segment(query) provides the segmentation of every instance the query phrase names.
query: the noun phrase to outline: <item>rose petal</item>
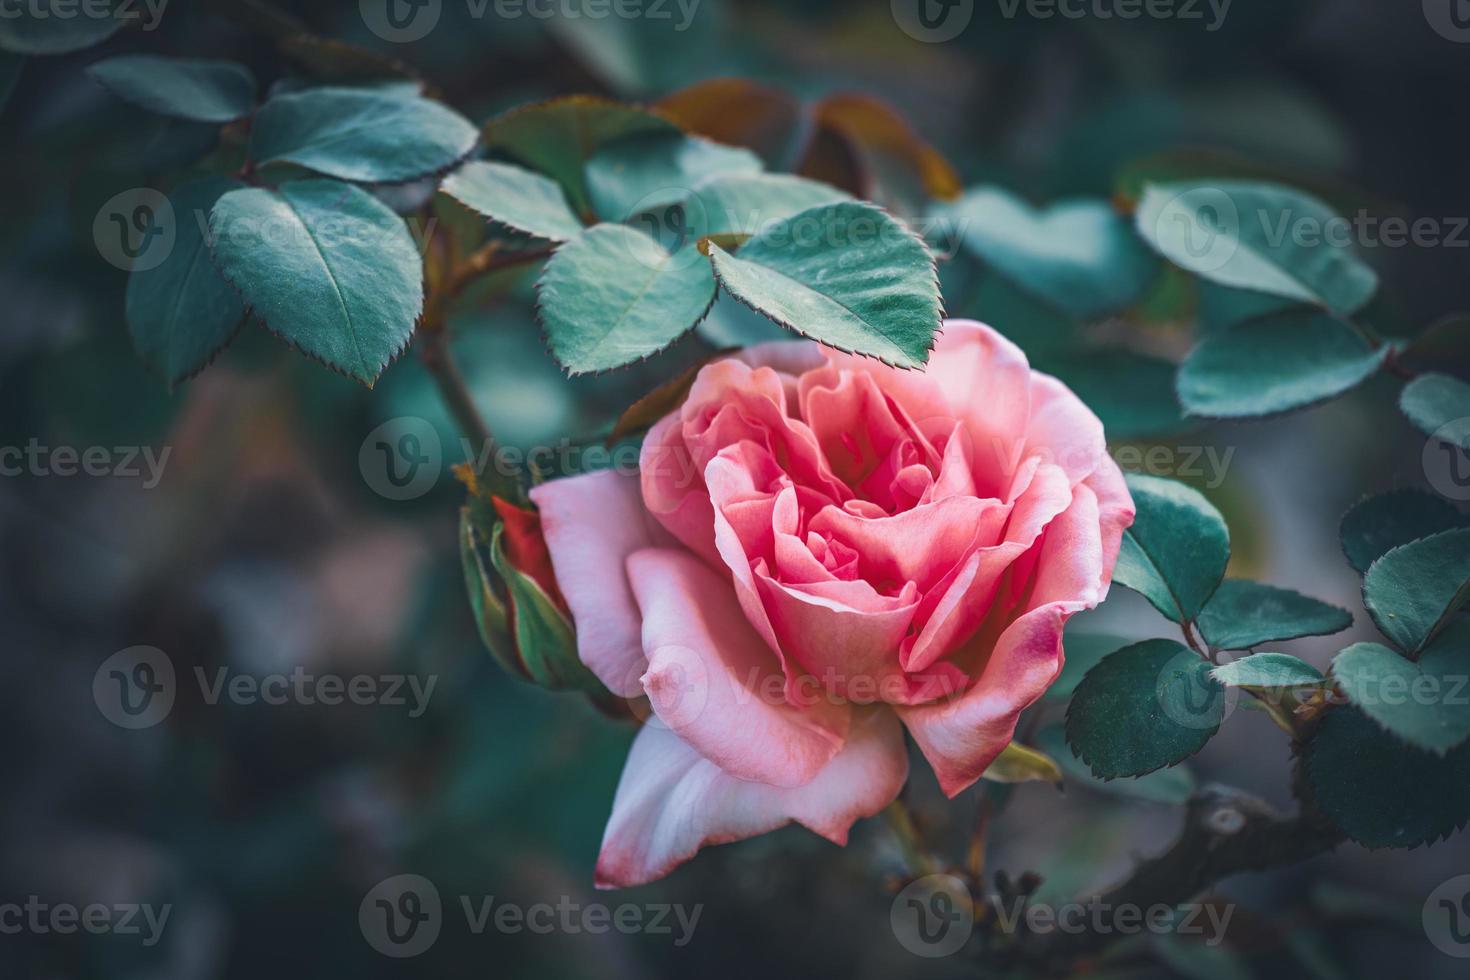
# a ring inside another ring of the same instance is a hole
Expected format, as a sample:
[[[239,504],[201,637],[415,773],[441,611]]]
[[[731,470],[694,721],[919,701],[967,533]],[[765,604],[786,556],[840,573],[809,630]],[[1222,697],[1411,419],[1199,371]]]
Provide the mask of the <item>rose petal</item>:
[[[875,708],[858,712],[846,745],[814,779],[799,788],[781,788],[736,778],[725,772],[669,730],[645,726],[635,740],[618,787],[597,865],[596,883],[599,888],[627,887],[657,880],[694,855],[702,846],[737,841],[768,832],[795,821],[839,845],[845,844],[852,823],[880,811],[895,799],[907,776],[908,762],[900,726],[890,710]]]

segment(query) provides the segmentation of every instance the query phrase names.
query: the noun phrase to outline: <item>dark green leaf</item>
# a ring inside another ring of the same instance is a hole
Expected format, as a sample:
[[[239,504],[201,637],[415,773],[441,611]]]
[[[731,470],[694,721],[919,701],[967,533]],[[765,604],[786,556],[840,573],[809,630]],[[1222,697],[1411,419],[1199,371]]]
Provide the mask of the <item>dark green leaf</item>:
[[[1185,646],[1170,640],[1154,638],[1114,652],[1089,671],[1076,690],[1066,715],[1067,740],[1096,776],[1104,779],[1141,775],[1177,763],[1199,751],[1217,731],[1225,713],[1225,688],[1210,677],[1211,665]]]
[[[1363,586],[1364,602],[1380,630],[1402,650],[1411,653],[1418,650],[1464,603],[1470,590],[1470,529],[1456,529],[1439,533],[1392,549],[1374,562],[1365,575]]]
[[[1183,805],[1195,789],[1195,780],[1189,767],[1183,764],[1139,776],[1105,780],[1093,775],[1067,742],[1062,726],[1054,725],[1041,730],[1036,737],[1036,745],[1058,763],[1069,783],[1107,794],[1171,805]]]
[[[788,328],[833,347],[870,356],[896,366],[917,367],[926,362],[940,324],[941,308],[933,260],[924,244],[886,213],[866,203],[841,203],[813,208],[770,225],[733,255],[711,243],[710,254],[718,279],[733,296]]]
[[[268,329],[302,352],[371,387],[383,369],[408,344],[423,306],[422,260],[403,221],[383,204],[357,187],[329,180],[290,181],[276,190],[249,188],[226,193],[215,205],[210,220],[216,262]]]
[[[1093,319],[1126,307],[1142,298],[1160,272],[1160,263],[1138,239],[1128,221],[1103,200],[1066,201],[1038,210],[998,187],[977,188],[941,210],[947,220],[955,224],[965,246],[994,269],[1044,302],[1080,319]]]
[[[1215,648],[1236,650],[1251,648],[1263,643],[1312,636],[1329,635],[1348,628],[1352,621],[1351,614],[1345,610],[1289,590],[1246,580],[1225,580],[1199,614],[1198,624],[1203,637]]]
[[[1037,369],[1054,375],[1068,385],[1100,419],[1110,440],[1123,440],[1178,431],[1190,424],[1184,419],[1175,388],[1177,367],[1168,361],[1120,348],[1096,348],[1039,356],[1035,365]]]
[[[1108,634],[1075,633],[1068,631],[1064,638],[1065,664],[1058,678],[1047,691],[1045,697],[1052,701],[1064,701],[1072,695],[1085,674],[1104,657],[1128,644],[1126,639]]]
[[[1335,244],[1338,229],[1346,228],[1345,221],[1322,202],[1303,192],[1272,184],[1223,180],[1150,185],[1146,190],[1136,212],[1138,231],[1161,254],[1182,268],[1220,284],[1320,306],[1346,317],[1363,307],[1377,290],[1377,275],[1344,245]]]
[[[1470,384],[1447,375],[1431,373],[1414,378],[1403,390],[1400,399],[1401,409],[1413,424],[1423,432],[1470,452]]]
[[[1387,733],[1355,707],[1337,707],[1329,711],[1307,747],[1305,763],[1314,801],[1348,836],[1369,848],[1394,847],[1412,848],[1447,836],[1470,820],[1470,743],[1441,756],[1410,746]]]
[[[509,164],[475,161],[466,164],[444,181],[442,190],[466,206],[507,227],[551,241],[568,241],[582,232],[582,225],[571,209],[560,186],[549,178]]]
[[[1199,326],[1204,333],[1215,333],[1240,323],[1270,315],[1308,309],[1298,302],[1269,294],[1227,287],[1202,279],[1197,281]]]
[[[101,5],[108,13],[101,17],[90,15],[99,5],[90,3],[84,11],[75,0],[26,0],[26,2],[6,4],[0,17],[0,50],[32,55],[56,55],[68,53],[97,45],[121,29],[128,21],[120,15],[120,4],[115,0],[107,0]]]
[[[607,221],[624,222],[638,214],[686,200],[698,185],[717,175],[757,175],[763,170],[761,160],[750,151],[680,134],[656,133],[636,135],[610,142],[597,151],[586,163],[585,177],[589,196],[595,213]]]
[[[493,566],[507,588],[514,614],[510,617],[516,649],[532,680],[539,685],[554,690],[579,690],[593,692],[606,690],[578,658],[575,634],[568,619],[534,580],[514,567],[505,555],[501,543],[503,525],[496,525],[492,533],[490,551]]]
[[[1414,488],[1403,488],[1365,499],[1352,507],[1342,518],[1340,533],[1343,549],[1349,561],[1358,572],[1365,573],[1374,561],[1393,548],[1436,533],[1470,524],[1449,502],[1434,494]]]
[[[852,200],[849,194],[822,182],[786,174],[761,174],[757,175],[722,175],[700,185],[686,207],[691,227],[699,234],[724,234],[754,235],[771,225],[814,207]]]
[[[1125,532],[1113,580],[1144,595],[1162,614],[1177,622],[1195,619],[1222,580],[1230,551],[1228,530],[1219,511],[1197,491],[1176,481],[1138,474],[1128,474],[1126,478],[1138,512],[1134,524]]]
[[[678,133],[677,127],[667,119],[646,110],[589,96],[573,96],[517,108],[489,122],[484,128],[483,141],[487,149],[508,154],[523,163],[550,176],[562,185],[578,213],[588,211],[590,207],[584,176],[584,165],[592,154],[612,140],[641,133]]]
[[[274,97],[259,110],[251,130],[250,157],[257,166],[290,163],[345,180],[368,182],[400,182],[448,169],[471,152],[477,139],[474,127],[458,114],[440,103],[410,95],[357,88],[327,87]]]
[[[1290,313],[1247,321],[1206,337],[1188,356],[1179,373],[1179,395],[1188,414],[1210,418],[1238,418],[1268,415],[1300,408],[1338,396],[1370,377],[1383,363],[1389,348],[1373,348],[1349,326],[1324,314]]]
[[[1332,663],[1332,675],[1349,700],[1380,725],[1415,746],[1442,754],[1470,738],[1470,629],[1464,625],[1449,628],[1432,642],[1415,662],[1377,643],[1357,643],[1341,651]]]
[[[488,549],[488,543],[477,528],[470,507],[462,507],[460,517],[459,540],[461,561],[472,612],[482,641],[503,669],[514,676],[529,677],[516,651],[514,639],[510,631],[510,618],[504,603],[496,591],[492,574],[481,554],[482,549]]]
[[[197,373],[231,340],[246,315],[240,296],[215,268],[205,236],[209,215],[219,196],[245,186],[232,178],[210,177],[180,185],[170,196],[176,231],[170,251],[158,266],[144,260],[129,276],[126,294],[126,320],[135,346],[144,362],[162,375],[171,386]]]
[[[143,55],[130,55],[111,58],[91,65],[86,71],[92,78],[119,97],[152,112],[176,118],[207,123],[225,123],[248,114],[255,106],[256,81],[248,69],[234,62],[217,60],[171,58]]]
[[[623,225],[599,224],[559,248],[548,263],[539,282],[539,310],[553,355],[573,375],[619,367],[662,350],[702,319],[714,301],[716,287],[708,261],[691,245],[672,253],[649,236]]]
[[[1277,689],[1320,684],[1324,678],[1318,670],[1299,658],[1282,653],[1262,652],[1232,662],[1214,669],[1212,675],[1215,680],[1226,686],[1267,689]]]

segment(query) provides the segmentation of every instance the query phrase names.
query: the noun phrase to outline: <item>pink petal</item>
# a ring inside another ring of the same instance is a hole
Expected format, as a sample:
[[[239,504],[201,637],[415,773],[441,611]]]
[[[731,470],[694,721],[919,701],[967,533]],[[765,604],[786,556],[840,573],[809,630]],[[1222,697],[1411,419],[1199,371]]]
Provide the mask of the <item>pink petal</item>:
[[[1063,383],[1047,375],[1033,374],[1030,388],[1031,412],[1025,440],[1029,449],[1043,453],[1046,460],[1060,466],[1074,484],[1083,480],[1097,469],[1103,460],[1108,459],[1102,423]]]
[[[648,549],[633,554],[627,561],[628,574],[643,615],[643,645],[649,662],[643,685],[657,718],[690,746],[731,776],[782,787],[799,786],[811,780],[840,750],[848,729],[850,709],[845,705],[825,700],[805,709],[789,706],[784,699],[785,679],[779,661],[747,621],[727,578],[718,574],[686,550]]]
[[[676,544],[643,505],[638,479],[609,469],[543,483],[529,492],[540,511],[544,536],[550,551],[553,568],[576,625],[579,658],[616,696],[633,697],[643,694],[639,679],[646,666],[641,639],[641,617],[624,569],[626,558],[637,550]]]
[[[908,762],[900,726],[889,709],[867,709],[856,715],[847,744],[813,780],[797,788],[782,788],[740,779],[727,773],[673,733],[663,728],[645,727],[636,737],[616,793],[596,870],[598,888],[630,887],[663,877],[706,845],[732,842],[765,833],[795,821],[841,846],[855,820],[876,814],[894,800],[907,777]]]
[[[954,417],[964,421],[970,432],[980,493],[997,494],[1019,461],[1030,413],[1031,372],[1025,357],[1018,347],[989,327],[972,320],[947,320],[925,373],[942,390]]]

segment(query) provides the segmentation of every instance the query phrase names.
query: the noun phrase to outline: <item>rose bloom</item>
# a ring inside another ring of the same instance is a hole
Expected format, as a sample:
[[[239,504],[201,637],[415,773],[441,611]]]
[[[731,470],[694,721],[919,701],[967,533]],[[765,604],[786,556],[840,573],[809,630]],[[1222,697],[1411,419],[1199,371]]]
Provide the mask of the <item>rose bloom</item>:
[[[973,784],[1012,738],[1019,714],[1045,691],[1062,669],[1064,623],[1104,599],[1133,504],[1095,416],[1058,380],[1031,370],[1020,349],[984,324],[947,320],[926,371],[903,371],[802,340],[764,345],[703,366],[683,404],[652,427],[642,450],[639,476],[607,470],[546,483],[533,490],[557,582],[575,621],[580,659],[615,695],[647,698],[651,714],[633,744],[616,793],[595,874],[600,887],[634,886],[663,876],[704,846],[752,837],[795,821],[842,845],[855,819],[876,814],[896,798],[908,774],[905,727],[951,797]]]

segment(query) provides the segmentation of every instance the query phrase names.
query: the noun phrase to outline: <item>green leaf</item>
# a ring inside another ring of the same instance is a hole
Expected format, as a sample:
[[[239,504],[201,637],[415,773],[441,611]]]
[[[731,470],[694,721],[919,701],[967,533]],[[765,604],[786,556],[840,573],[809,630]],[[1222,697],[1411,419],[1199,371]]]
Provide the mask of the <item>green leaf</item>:
[[[1349,700],[1380,725],[1415,746],[1441,755],[1470,738],[1470,629],[1463,625],[1446,630],[1414,662],[1398,653],[1377,643],[1357,643],[1341,651],[1332,663],[1332,675]]]
[[[459,533],[460,557],[471,608],[482,641],[504,671],[515,676],[529,676],[517,653],[510,630],[510,617],[504,603],[496,591],[492,574],[481,555],[481,549],[488,546],[476,524],[470,506],[461,507]]]
[[[1403,389],[1400,399],[1400,407],[1409,420],[1421,431],[1470,453],[1470,384],[1444,374],[1430,373],[1415,378]]]
[[[1221,285],[1260,292],[1322,307],[1347,317],[1363,307],[1377,290],[1377,274],[1344,246],[1332,243],[1347,223],[1322,202],[1303,192],[1272,184],[1241,181],[1208,181],[1149,185],[1135,213],[1139,232],[1159,253],[1182,268]]]
[[[266,327],[303,353],[371,387],[386,365],[407,346],[423,306],[422,260],[404,222],[380,201],[356,187],[330,180],[317,179],[289,182],[275,190],[252,188],[232,191],[217,200],[210,218],[216,262]]]
[[[1125,476],[1138,512],[1134,524],[1125,532],[1113,580],[1144,595],[1161,613],[1178,623],[1195,619],[1222,580],[1230,551],[1228,530],[1219,511],[1196,490],[1175,481],[1138,474]]]
[[[1216,732],[1225,714],[1225,689],[1210,676],[1211,665],[1188,648],[1170,639],[1146,640],[1113,653],[1088,672],[1074,694],[1066,718],[1067,740],[1096,776],[1104,779],[1141,775],[1177,763],[1199,751]]]
[[[1062,672],[1045,694],[1046,699],[1052,701],[1064,701],[1071,697],[1084,675],[1104,657],[1128,644],[1129,640],[1108,634],[1076,633],[1067,632],[1064,637],[1064,652],[1065,660]]]
[[[623,222],[641,213],[681,202],[690,196],[698,185],[717,175],[757,175],[763,168],[761,160],[748,150],[727,146],[701,138],[668,133],[637,134],[611,142],[599,149],[587,162],[584,176],[594,212],[607,221]]]
[[[1403,651],[1412,653],[1420,649],[1464,603],[1470,594],[1470,529],[1455,529],[1441,532],[1390,550],[1371,565],[1364,577],[1363,592],[1365,605],[1381,631]]]
[[[1343,705],[1327,712],[1306,750],[1305,765],[1313,798],[1322,811],[1352,839],[1369,848],[1396,847],[1412,848],[1447,836],[1470,820],[1470,742],[1442,756],[1413,747],[1388,734],[1359,709]]]
[[[505,555],[501,543],[504,525],[496,524],[491,536],[490,553],[493,566],[508,590],[513,614],[510,618],[517,652],[532,680],[539,685],[554,690],[580,690],[594,692],[606,690],[578,658],[575,635],[568,619],[534,580],[514,567]]]
[[[1187,357],[1179,373],[1179,395],[1188,414],[1208,418],[1242,418],[1268,415],[1300,408],[1341,395],[1368,378],[1381,367],[1390,349],[1385,344],[1375,349],[1348,325],[1319,313],[1290,313],[1247,321],[1206,337]]]
[[[1225,287],[1205,279],[1197,280],[1199,327],[1205,333],[1216,333],[1240,323],[1270,315],[1311,309],[1296,301],[1264,293]]]
[[[662,350],[704,318],[715,298],[716,286],[708,263],[692,245],[673,253],[646,234],[622,225],[600,223],[558,249],[547,264],[538,285],[540,314],[553,355],[573,375],[619,367]]]
[[[1060,202],[1038,210],[1001,188],[985,187],[969,191],[960,200],[939,209],[944,219],[955,224],[965,246],[988,265],[1036,297],[1079,319],[1094,319],[1134,304],[1145,295],[1161,271],[1160,263],[1139,240],[1127,221],[1104,200],[1077,200]]]
[[[593,153],[612,140],[641,133],[678,133],[677,127],[667,119],[643,109],[589,96],[573,96],[517,108],[489,122],[483,130],[483,142],[488,150],[507,154],[532,168],[550,176],[562,185],[578,213],[586,213],[590,208],[584,175],[584,165]]]
[[[898,367],[918,367],[926,362],[940,324],[941,308],[933,259],[922,242],[886,213],[873,206],[854,202],[815,207],[768,226],[732,255],[711,242],[709,252],[718,281],[734,297],[790,329],[832,347],[869,356]]]
[[[1262,652],[1232,662],[1216,668],[1212,672],[1212,677],[1221,684],[1233,687],[1268,689],[1278,689],[1322,684],[1324,677],[1317,669],[1299,658],[1285,654],[1272,652]]]
[[[171,387],[198,372],[231,340],[244,320],[245,310],[239,295],[215,268],[205,237],[208,217],[216,201],[225,193],[244,187],[239,181],[224,177],[209,177],[182,184],[170,196],[177,231],[171,249],[157,266],[145,260],[128,277],[125,308],[129,332],[142,360],[163,376]]]
[[[1099,417],[1110,440],[1121,440],[1175,432],[1187,427],[1175,389],[1177,367],[1169,361],[1120,348],[1093,348],[1039,356],[1035,363],[1036,368],[1059,378]]]
[[[1206,641],[1216,648],[1231,650],[1251,648],[1263,643],[1312,636],[1329,635],[1348,628],[1352,622],[1351,614],[1345,610],[1289,590],[1246,580],[1223,581],[1198,616],[1199,628]]]
[[[234,62],[217,60],[170,58],[144,55],[130,55],[111,58],[91,65],[86,71],[93,79],[122,99],[149,111],[166,116],[205,123],[225,123],[249,114],[255,106],[256,81],[248,69]]]
[[[1439,532],[1465,526],[1470,523],[1452,504],[1437,495],[1414,488],[1403,488],[1365,499],[1352,507],[1343,517],[1340,528],[1342,547],[1350,563],[1360,573],[1365,573],[1375,560],[1394,548]]]
[[[357,88],[327,87],[274,97],[259,110],[252,127],[249,154],[255,165],[292,164],[345,180],[365,182],[402,182],[448,169],[470,153],[477,139],[475,128],[460,115],[440,103],[410,95]]]
[[[475,161],[466,164],[444,181],[442,190],[464,205],[509,228],[555,242],[568,241],[581,233],[582,225],[568,204],[560,185],[546,177],[509,164]]]
[[[75,0],[27,0],[23,3],[6,4],[0,19],[0,50],[31,55],[60,55],[94,46],[110,37],[129,22],[120,15],[120,4],[115,0],[103,0],[109,16],[97,17],[88,13],[98,5],[92,4],[82,11]]]
[[[1036,745],[1056,761],[1070,782],[1101,793],[1169,805],[1181,805],[1188,801],[1196,786],[1192,772],[1187,765],[1178,765],[1139,776],[1105,780],[1094,776],[1068,743],[1062,725],[1052,725],[1040,731],[1035,738]]]
[[[699,185],[685,209],[690,212],[689,223],[700,235],[719,234],[756,235],[765,228],[811,208],[853,200],[850,194],[822,182],[786,174],[760,174],[756,175],[721,175]]]
[[[995,782],[1010,784],[1037,781],[1061,783],[1062,773],[1057,763],[1045,753],[1013,742],[1007,744],[1000,754],[982,774],[982,778]]]

